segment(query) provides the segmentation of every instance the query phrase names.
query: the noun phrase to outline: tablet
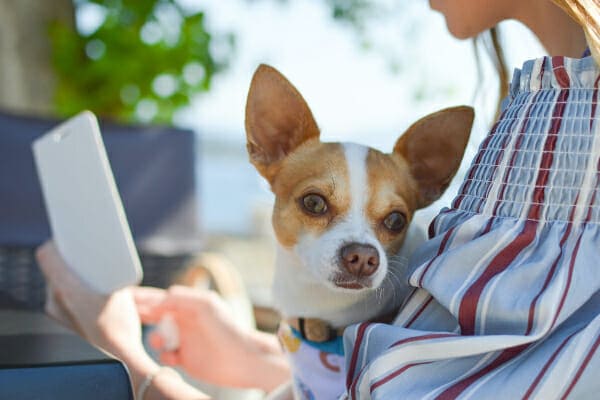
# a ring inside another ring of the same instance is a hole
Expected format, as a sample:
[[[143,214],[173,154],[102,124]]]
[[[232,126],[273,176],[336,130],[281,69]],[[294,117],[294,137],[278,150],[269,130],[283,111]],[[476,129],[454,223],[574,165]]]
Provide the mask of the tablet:
[[[126,286],[138,284],[143,277],[140,262],[105,150],[96,118],[91,112],[86,111],[70,119],[34,141],[33,146],[34,157],[54,241],[69,267],[95,290],[107,294]]]

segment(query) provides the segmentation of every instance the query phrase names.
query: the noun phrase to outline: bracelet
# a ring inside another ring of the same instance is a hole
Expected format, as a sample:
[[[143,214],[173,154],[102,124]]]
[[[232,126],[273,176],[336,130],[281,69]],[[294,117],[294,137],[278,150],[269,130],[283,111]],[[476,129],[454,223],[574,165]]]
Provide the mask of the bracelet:
[[[138,387],[136,393],[135,400],[143,400],[145,395],[153,381],[156,376],[163,371],[167,370],[168,371],[173,371],[172,368],[166,367],[163,366],[151,373],[146,375],[143,381]]]

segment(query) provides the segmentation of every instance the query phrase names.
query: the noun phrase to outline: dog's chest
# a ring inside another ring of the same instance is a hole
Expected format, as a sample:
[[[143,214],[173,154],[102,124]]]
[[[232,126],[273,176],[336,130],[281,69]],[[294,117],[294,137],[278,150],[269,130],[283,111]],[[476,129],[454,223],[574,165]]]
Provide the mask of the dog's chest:
[[[296,400],[319,400],[338,399],[345,392],[345,363],[343,354],[340,354],[341,347],[341,338],[338,339],[340,342],[332,341],[325,344],[315,346],[295,335],[288,325],[282,324],[278,332],[279,338],[292,367],[294,396]]]

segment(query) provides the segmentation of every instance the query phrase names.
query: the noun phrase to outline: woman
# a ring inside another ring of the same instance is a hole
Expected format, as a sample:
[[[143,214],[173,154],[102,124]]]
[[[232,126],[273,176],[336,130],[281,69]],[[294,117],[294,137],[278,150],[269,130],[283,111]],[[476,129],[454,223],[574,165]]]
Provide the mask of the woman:
[[[396,326],[366,323],[347,329],[345,336],[349,398],[455,398],[590,397],[600,390],[600,381],[593,376],[600,366],[600,355],[596,352],[600,338],[600,271],[597,267],[600,251],[600,195],[598,170],[600,154],[600,112],[596,109],[599,70],[592,57],[579,58],[586,48],[586,33],[594,54],[598,55],[598,21],[587,21],[582,29],[568,14],[581,18],[586,11],[597,17],[599,6],[592,0],[431,0],[431,6],[444,14],[450,33],[460,38],[473,37],[506,19],[517,19],[533,30],[550,54],[572,57],[550,57],[528,62],[515,75],[500,118],[484,141],[452,208],[444,211],[431,223],[430,240],[414,256],[406,278],[416,288],[400,312]],[[137,307],[142,320],[151,322],[167,311],[176,316],[182,336],[179,352],[163,354],[164,361],[183,366],[197,377],[238,386],[253,383],[268,390],[287,379],[288,372],[272,337],[242,331],[219,313],[220,301],[175,289],[168,292],[135,289]],[[124,290],[104,300],[81,289],[81,283],[67,273],[55,250],[49,244],[40,250],[40,263],[61,304],[53,310],[56,316],[66,311],[85,337],[121,357],[130,366],[135,386],[145,393],[144,398],[194,398],[200,396],[171,373],[150,362],[139,344],[139,327],[131,289]],[[238,368],[219,370],[215,367],[232,363]],[[185,304],[189,302],[204,307],[201,311]]]

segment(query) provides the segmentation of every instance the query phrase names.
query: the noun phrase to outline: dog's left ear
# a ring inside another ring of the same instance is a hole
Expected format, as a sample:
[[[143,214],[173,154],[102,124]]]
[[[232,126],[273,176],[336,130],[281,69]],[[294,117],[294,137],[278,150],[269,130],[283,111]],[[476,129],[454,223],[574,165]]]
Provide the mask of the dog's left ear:
[[[425,207],[440,197],[446,189],[459,167],[469,138],[474,118],[474,109],[466,106],[460,106],[442,110],[424,117],[416,122],[399,138],[394,147],[394,153],[402,156],[409,163],[411,175],[417,180],[419,187],[419,208]]]
[[[307,104],[296,88],[278,71],[274,68],[266,65],[260,65],[254,74],[250,87],[247,100],[245,125],[247,138],[247,148],[251,162],[261,174],[271,183],[277,172],[280,161],[302,144],[311,139],[319,139],[319,129]]]

